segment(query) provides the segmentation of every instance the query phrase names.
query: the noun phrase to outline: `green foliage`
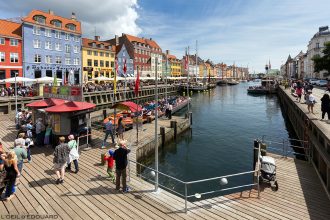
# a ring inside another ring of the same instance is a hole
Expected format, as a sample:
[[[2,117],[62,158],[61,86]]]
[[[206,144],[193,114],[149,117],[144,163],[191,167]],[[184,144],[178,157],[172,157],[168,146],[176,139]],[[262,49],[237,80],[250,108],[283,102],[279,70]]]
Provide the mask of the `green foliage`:
[[[315,72],[319,72],[323,70],[325,70],[328,72],[324,75],[326,76],[330,75],[330,42],[326,42],[325,45],[325,47],[322,52],[324,53],[324,56],[322,57],[319,55],[315,55],[312,59],[314,62],[314,68]]]

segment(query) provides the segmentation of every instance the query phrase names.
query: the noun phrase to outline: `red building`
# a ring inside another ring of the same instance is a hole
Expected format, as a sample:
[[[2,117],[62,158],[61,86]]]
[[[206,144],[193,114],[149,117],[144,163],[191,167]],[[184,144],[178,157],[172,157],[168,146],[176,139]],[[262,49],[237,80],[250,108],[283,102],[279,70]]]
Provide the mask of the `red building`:
[[[22,76],[22,31],[21,24],[13,22],[0,19],[0,79],[4,79],[14,77],[17,72],[18,76]]]

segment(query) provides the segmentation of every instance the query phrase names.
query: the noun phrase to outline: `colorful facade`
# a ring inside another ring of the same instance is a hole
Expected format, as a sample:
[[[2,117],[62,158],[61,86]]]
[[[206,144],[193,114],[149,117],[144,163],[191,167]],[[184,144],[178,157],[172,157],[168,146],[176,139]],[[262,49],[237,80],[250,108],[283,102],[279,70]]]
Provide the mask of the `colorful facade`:
[[[181,60],[176,58],[174,55],[168,55],[168,59],[171,70],[170,76],[173,77],[178,77],[182,76],[181,68],[182,70]]]
[[[120,45],[122,46],[118,45],[116,48],[116,52],[117,50],[116,56],[118,63],[118,75],[122,77],[134,77],[134,64],[133,60],[130,56],[124,44]],[[124,66],[126,62],[126,75],[124,72]]]
[[[83,79],[84,83],[91,81],[95,78],[102,76],[107,77],[114,77],[115,69],[115,47],[110,44],[106,42],[99,41],[99,36],[95,36],[95,39],[82,38],[82,51]]]
[[[4,79],[23,75],[22,70],[22,40],[21,25],[22,24],[4,20],[0,20],[0,75],[0,79]]]
[[[76,20],[75,14],[73,12],[71,19],[61,17],[56,15],[52,11],[46,12],[34,10],[29,13],[29,15],[22,19],[23,45],[23,61],[24,76],[30,78],[38,78],[46,76],[61,78],[63,83],[78,84],[82,83],[81,70],[81,26],[80,22]],[[69,79],[73,79],[69,82],[67,80]]]

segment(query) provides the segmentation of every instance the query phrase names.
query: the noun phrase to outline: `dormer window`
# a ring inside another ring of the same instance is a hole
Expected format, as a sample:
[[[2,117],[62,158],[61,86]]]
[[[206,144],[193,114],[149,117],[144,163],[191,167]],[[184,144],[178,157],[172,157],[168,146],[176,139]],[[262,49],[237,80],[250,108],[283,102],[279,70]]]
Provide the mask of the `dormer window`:
[[[52,25],[53,23],[54,27],[61,28],[62,26],[62,22],[58,20],[52,20],[51,23]]]
[[[96,48],[96,43],[94,41],[92,44],[93,49],[94,48]]]
[[[100,44],[100,48],[103,49],[104,49],[104,45],[102,44]]]
[[[41,24],[45,24],[46,19],[47,18],[41,15],[36,15],[32,18],[37,22],[35,23]]]
[[[70,23],[66,25],[66,29],[67,28],[72,31],[76,31],[76,25],[75,25],[71,23]]]

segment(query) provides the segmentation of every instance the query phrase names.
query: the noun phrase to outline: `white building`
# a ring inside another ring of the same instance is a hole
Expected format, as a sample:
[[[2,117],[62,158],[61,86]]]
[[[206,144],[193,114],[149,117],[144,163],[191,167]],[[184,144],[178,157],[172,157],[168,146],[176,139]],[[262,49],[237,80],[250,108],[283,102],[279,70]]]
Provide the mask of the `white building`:
[[[330,41],[330,32],[328,26],[324,26],[319,28],[319,32],[316,33],[309,42],[308,47],[307,54],[306,77],[315,78],[321,78],[325,77],[322,75],[327,71],[322,71],[319,73],[314,72],[314,64],[312,60],[312,58],[316,55],[324,56],[323,55],[322,51],[324,48],[324,44],[329,41]]]

